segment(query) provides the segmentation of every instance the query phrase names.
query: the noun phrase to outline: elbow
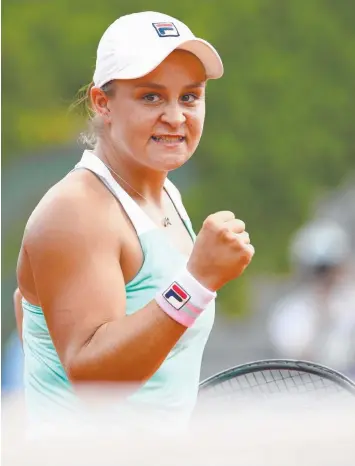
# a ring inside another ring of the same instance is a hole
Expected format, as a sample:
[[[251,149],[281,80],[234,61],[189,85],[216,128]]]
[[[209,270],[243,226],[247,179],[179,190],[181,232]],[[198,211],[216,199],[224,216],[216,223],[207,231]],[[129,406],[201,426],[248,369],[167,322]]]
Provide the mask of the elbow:
[[[85,363],[79,351],[75,351],[72,347],[70,351],[67,347],[66,352],[61,359],[61,362],[65,372],[68,379],[71,383],[79,383],[85,380],[88,374]]]
[[[76,384],[81,383],[85,381],[85,373],[73,363],[66,363],[68,364],[63,364],[65,371],[69,381],[73,384]]]
[[[133,367],[125,367],[125,365],[114,364],[110,364],[111,361],[85,361],[75,358],[64,365],[65,370],[68,378],[71,383],[76,385],[89,384],[115,384],[131,386],[141,386],[153,375],[147,372]]]
[[[63,363],[63,367],[70,382],[74,384],[79,384],[87,382],[91,382],[100,381],[100,374],[98,368],[95,371],[91,364],[87,363],[77,356],[67,358]]]

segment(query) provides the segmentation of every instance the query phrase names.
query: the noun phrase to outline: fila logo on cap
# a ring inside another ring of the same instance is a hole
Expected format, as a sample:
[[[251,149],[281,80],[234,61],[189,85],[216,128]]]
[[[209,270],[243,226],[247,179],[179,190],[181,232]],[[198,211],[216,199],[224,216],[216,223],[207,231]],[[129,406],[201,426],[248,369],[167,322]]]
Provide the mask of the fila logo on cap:
[[[173,23],[169,22],[163,22],[161,23],[152,23],[152,24],[156,30],[160,38],[161,37],[177,37],[180,35],[176,27]]]
[[[163,295],[166,300],[176,309],[178,310],[180,309],[190,300],[191,296],[187,294],[185,290],[181,288],[182,287],[175,282],[172,283],[172,284]]]

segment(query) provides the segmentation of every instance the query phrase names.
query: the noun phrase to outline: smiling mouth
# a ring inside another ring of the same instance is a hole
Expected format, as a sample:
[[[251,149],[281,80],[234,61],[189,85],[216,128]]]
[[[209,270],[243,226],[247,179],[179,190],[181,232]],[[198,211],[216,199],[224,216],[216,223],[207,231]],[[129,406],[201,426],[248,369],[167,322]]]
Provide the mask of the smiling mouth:
[[[177,143],[185,141],[186,138],[183,136],[170,136],[166,135],[168,136],[152,136],[152,138],[155,142],[166,143]]]

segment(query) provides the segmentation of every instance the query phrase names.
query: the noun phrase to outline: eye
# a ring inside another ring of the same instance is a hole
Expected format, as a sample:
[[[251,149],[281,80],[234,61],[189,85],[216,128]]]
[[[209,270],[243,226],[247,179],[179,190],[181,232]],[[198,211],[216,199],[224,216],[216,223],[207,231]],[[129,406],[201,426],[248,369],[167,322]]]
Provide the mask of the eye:
[[[182,96],[181,99],[184,103],[191,103],[195,102],[198,98],[199,97],[194,94],[190,93]]]
[[[143,96],[143,100],[150,103],[155,103],[159,102],[161,98],[160,97],[159,95],[154,93],[150,93]]]

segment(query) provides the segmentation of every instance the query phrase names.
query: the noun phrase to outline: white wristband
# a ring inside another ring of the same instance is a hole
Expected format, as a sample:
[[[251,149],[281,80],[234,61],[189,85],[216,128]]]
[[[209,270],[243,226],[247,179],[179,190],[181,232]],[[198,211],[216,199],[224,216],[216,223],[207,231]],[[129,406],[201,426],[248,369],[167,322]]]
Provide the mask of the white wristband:
[[[155,298],[159,306],[171,317],[178,322],[187,327],[192,326],[195,321],[208,305],[212,301],[216,298],[217,294],[206,288],[190,274],[186,268],[177,275],[175,280],[171,282],[169,286],[157,292]]]

